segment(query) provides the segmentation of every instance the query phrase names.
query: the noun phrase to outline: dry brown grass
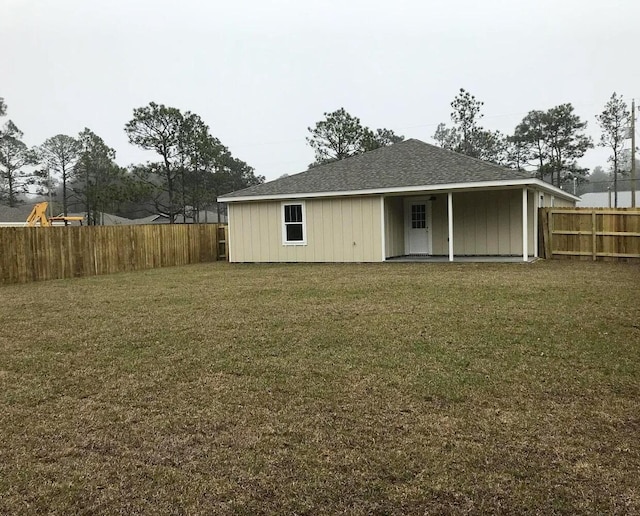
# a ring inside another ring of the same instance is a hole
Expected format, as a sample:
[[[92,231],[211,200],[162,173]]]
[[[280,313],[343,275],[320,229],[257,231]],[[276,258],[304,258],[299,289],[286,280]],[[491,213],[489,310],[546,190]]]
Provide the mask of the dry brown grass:
[[[248,265],[213,264],[0,288],[0,513],[172,513],[176,514],[339,513],[359,514],[450,513],[640,513],[640,270],[639,266],[541,261],[533,265],[510,264]]]

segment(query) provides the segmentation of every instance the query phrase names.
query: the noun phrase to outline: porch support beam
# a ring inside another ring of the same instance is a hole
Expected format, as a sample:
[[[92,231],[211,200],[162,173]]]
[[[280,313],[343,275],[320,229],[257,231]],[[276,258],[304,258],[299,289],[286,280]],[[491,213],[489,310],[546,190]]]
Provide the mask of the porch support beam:
[[[528,259],[528,192],[526,186],[522,191],[522,238],[523,260],[525,263]]]
[[[453,216],[453,209],[452,192],[448,192],[447,196],[448,216],[448,245],[449,261],[452,262],[454,261],[454,253]]]

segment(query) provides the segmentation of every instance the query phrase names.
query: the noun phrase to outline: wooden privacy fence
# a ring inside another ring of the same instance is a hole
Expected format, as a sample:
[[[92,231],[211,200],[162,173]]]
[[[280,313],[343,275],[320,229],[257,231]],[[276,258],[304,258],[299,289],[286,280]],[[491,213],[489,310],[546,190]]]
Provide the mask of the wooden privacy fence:
[[[97,275],[162,267],[208,262],[227,259],[227,226],[218,224],[176,224],[170,225],[93,226],[75,227],[34,227],[0,228],[0,283],[23,283],[33,281]]]
[[[600,260],[613,261],[617,260],[640,259],[640,209],[632,208],[540,208],[540,256],[547,258],[560,258]]]

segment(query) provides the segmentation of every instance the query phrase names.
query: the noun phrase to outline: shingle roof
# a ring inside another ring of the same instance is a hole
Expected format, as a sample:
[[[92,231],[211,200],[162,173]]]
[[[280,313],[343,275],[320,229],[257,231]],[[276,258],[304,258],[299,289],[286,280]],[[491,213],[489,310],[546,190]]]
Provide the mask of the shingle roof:
[[[343,160],[316,167],[301,173],[285,177],[224,195],[221,199],[250,196],[262,196],[353,191],[388,188],[409,187],[489,181],[523,179],[531,179],[530,174],[513,170],[440,148],[416,139],[411,139],[398,143]]]
[[[103,225],[127,225],[132,224],[131,219],[126,218],[115,215],[114,214],[97,212],[96,219]],[[77,213],[69,213],[68,216],[81,216],[85,218],[85,222],[86,224],[87,212],[79,212]]]
[[[13,207],[6,206],[4,205],[0,205],[0,222],[26,222],[28,216],[32,210],[34,204],[24,204]]]

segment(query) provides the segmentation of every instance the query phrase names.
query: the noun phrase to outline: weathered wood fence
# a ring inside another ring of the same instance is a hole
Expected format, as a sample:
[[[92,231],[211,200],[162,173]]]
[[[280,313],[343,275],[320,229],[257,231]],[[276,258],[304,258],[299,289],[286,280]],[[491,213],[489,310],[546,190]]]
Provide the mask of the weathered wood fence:
[[[214,261],[227,259],[227,226],[218,224],[175,224],[169,225],[95,226],[75,227],[36,227],[0,228],[0,283],[23,283],[33,281],[97,275]]]
[[[559,258],[614,261],[640,259],[640,209],[632,208],[540,208],[540,256],[546,258]]]

